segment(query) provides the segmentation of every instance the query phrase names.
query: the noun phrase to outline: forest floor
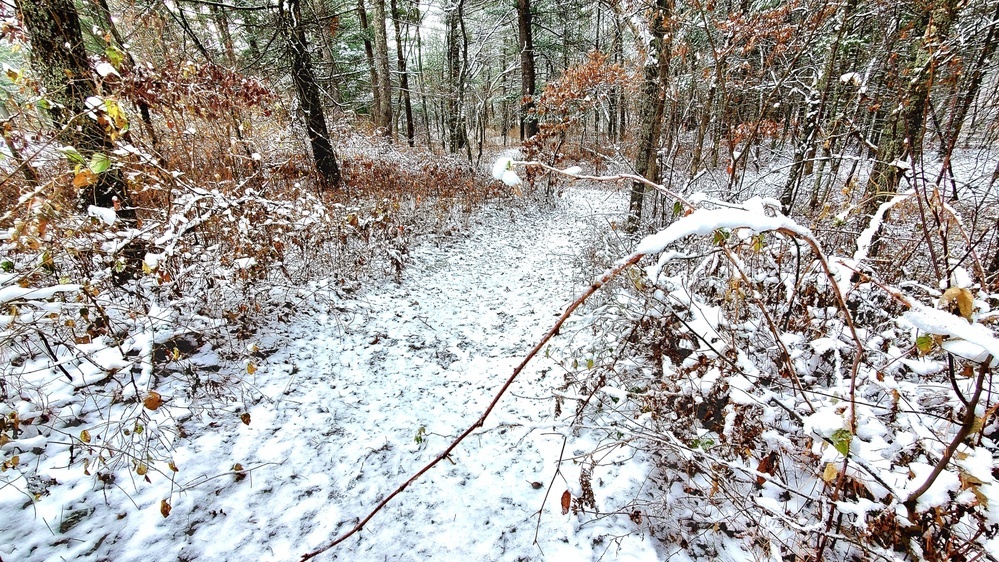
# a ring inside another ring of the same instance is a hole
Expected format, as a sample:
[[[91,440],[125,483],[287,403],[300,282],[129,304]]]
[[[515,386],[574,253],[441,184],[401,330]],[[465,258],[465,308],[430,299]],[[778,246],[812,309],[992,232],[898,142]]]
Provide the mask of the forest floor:
[[[516,365],[600,269],[580,256],[622,216],[626,203],[620,192],[570,188],[547,210],[525,199],[496,201],[470,216],[468,229],[459,235],[422,237],[413,247],[401,279],[372,282],[347,299],[317,290],[312,308],[259,328],[255,342],[263,356],[251,378],[245,411],[251,417],[245,426],[236,416],[204,414],[181,419],[185,435],[176,442],[173,456],[178,473],[149,471],[150,482],[120,480],[106,490],[76,467],[43,471],[59,483],[32,505],[21,495],[0,493],[0,509],[18,505],[23,517],[5,522],[0,531],[0,557],[4,560],[199,560],[294,560],[353,527],[384,497],[434,457],[479,416]],[[599,514],[562,515],[560,499],[566,488],[578,495],[580,464],[571,460],[595,446],[584,431],[569,435],[565,419],[553,416],[553,389],[562,382],[562,369],[543,353],[522,374],[489,419],[450,456],[377,514],[359,534],[321,556],[318,560],[660,560],[662,547],[618,509],[646,486],[650,466],[627,450],[608,451],[592,479]],[[213,363],[208,346],[189,359],[192,365]],[[173,507],[166,518],[160,512],[164,497]]]

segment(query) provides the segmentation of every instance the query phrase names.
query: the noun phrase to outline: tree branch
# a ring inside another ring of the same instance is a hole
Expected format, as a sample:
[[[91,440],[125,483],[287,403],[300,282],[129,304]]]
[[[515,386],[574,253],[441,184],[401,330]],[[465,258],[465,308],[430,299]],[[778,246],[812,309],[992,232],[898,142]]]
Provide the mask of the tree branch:
[[[450,455],[462,441],[482,426],[484,422],[514,381],[527,365],[559,331],[561,327],[574,311],[605,284],[623,271],[643,258],[645,254],[633,254],[618,263],[591,284],[589,288],[568,307],[545,336],[530,351],[499,390],[481,416],[452,442],[446,449],[387,496],[378,504],[356,525],[344,534],[317,549],[302,556],[299,562],[304,562],[329,550],[360,531],[372,518],[397,496],[428,471]]]

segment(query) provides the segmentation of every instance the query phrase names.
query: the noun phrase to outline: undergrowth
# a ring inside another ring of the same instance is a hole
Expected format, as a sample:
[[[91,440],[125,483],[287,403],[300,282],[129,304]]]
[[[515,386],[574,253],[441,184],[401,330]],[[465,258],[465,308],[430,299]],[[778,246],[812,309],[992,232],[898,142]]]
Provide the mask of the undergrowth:
[[[598,464],[605,452],[622,446],[639,451],[652,470],[651,481],[620,512],[694,558],[730,558],[740,551],[750,559],[971,560],[990,556],[999,526],[999,471],[995,467],[999,421],[996,416],[996,296],[980,258],[993,225],[976,220],[991,194],[969,190],[959,202],[949,202],[937,191],[921,186],[882,205],[891,219],[883,222],[848,213],[798,218],[814,227],[811,231],[782,216],[775,201],[756,198],[743,203],[713,199],[702,194],[681,201],[665,226],[638,246],[650,254],[589,300],[585,314],[568,323],[559,357],[566,374],[555,398],[555,415],[600,441],[587,461]],[[634,252],[635,242],[617,232],[593,247],[589,259],[604,268]],[[571,499],[580,511],[599,517],[581,497]]]
[[[250,421],[246,407],[264,398],[255,386],[256,364],[275,350],[259,348],[256,335],[269,322],[312,311],[342,314],[341,301],[370,281],[402,274],[411,244],[424,232],[459,230],[467,213],[504,191],[484,181],[469,164],[388,146],[379,140],[340,130],[338,141],[344,163],[344,189],[318,193],[304,145],[284,131],[292,127],[281,117],[279,98],[260,84],[217,68],[192,67],[136,72],[107,87],[107,95],[149,104],[155,117],[140,126],[136,109],[132,131],[119,139],[106,169],[68,160],[57,150],[59,143],[41,129],[36,115],[27,106],[11,120],[18,128],[23,160],[11,160],[3,178],[0,224],[0,415],[1,485],[21,491],[29,503],[45,495],[56,482],[35,470],[43,458],[93,477],[95,487],[110,492],[127,484],[138,486],[154,470],[171,480],[180,469],[170,456],[176,442],[187,435],[188,420],[210,417],[219,431]],[[128,181],[131,208],[80,207],[77,192],[88,176],[117,169]],[[177,78],[183,87],[165,89],[141,86]],[[219,94],[206,99],[201,94],[209,83]],[[35,172],[34,182],[21,173],[27,165]]]

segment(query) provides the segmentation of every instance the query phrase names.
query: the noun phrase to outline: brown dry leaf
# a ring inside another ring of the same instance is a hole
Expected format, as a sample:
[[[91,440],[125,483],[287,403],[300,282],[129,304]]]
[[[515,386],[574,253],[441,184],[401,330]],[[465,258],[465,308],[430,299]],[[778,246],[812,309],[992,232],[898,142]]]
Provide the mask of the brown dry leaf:
[[[150,391],[150,392],[144,400],[143,404],[147,409],[155,411],[156,410],[163,405],[164,402],[160,394],[154,391]]]
[[[757,468],[757,472],[771,475],[775,474],[778,457],[776,452],[772,452],[762,458]],[[767,481],[763,476],[757,476],[757,484],[761,486]]]
[[[246,426],[250,425],[251,419],[251,417],[249,413],[245,412],[240,415],[240,419]]]
[[[168,464],[168,467],[174,472],[179,472],[179,470],[176,465],[174,461],[171,460]]]
[[[543,484],[540,482],[530,482],[531,487],[534,489],[539,489],[543,487]]]
[[[243,466],[239,463],[235,463],[232,468],[232,470],[235,474],[234,473],[234,478],[236,482],[240,482],[246,478],[247,474],[244,470]]]
[[[161,501],[160,512],[164,518],[167,518],[170,514],[172,507],[168,501],[165,499]]]
[[[965,288],[951,287],[945,291],[938,303],[939,308],[960,316],[966,319],[969,323],[972,322],[972,316],[974,309],[974,300],[970,291]]]
[[[561,500],[562,514],[564,515],[568,514],[570,508],[572,496],[568,490],[567,490],[562,493]]]
[[[73,186],[76,188],[80,188],[85,187],[94,183],[96,179],[96,175],[87,168],[83,168],[80,172],[75,175],[73,182]]]

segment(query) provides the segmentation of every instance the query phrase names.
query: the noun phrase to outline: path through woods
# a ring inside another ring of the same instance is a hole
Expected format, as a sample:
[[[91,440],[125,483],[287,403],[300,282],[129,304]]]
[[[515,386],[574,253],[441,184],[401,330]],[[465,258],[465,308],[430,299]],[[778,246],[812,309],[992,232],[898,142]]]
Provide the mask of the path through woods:
[[[390,279],[364,288],[352,299],[329,299],[328,313],[304,314],[261,330],[257,343],[266,357],[252,376],[263,398],[247,405],[250,425],[210,417],[184,422],[190,436],[178,443],[175,460],[179,470],[169,518],[160,516],[163,481],[126,486],[139,511],[121,494],[109,494],[112,510],[99,506],[76,530],[84,540],[72,551],[92,559],[155,560],[293,560],[354,526],[378,501],[426,463],[478,417],[515,366],[586,284],[600,272],[578,256],[625,208],[624,196],[616,192],[568,189],[552,212],[524,200],[495,202],[472,216],[466,233],[426,238],[413,248],[400,284]],[[559,500],[566,488],[578,494],[580,465],[567,459],[544,504],[546,489],[554,477],[568,418],[554,419],[552,389],[563,380],[559,366],[541,356],[525,371],[485,424],[451,456],[388,505],[358,535],[319,558],[323,560],[658,560],[655,542],[625,516],[562,515]],[[594,474],[594,490],[601,513],[612,512],[640,490],[648,468],[636,461],[612,464],[631,455],[624,451],[611,452]],[[584,434],[570,438],[564,457],[583,454],[591,444]],[[250,472],[238,481],[230,472],[236,462]],[[543,508],[538,545],[533,545],[538,511]],[[66,554],[42,548],[37,559]]]

